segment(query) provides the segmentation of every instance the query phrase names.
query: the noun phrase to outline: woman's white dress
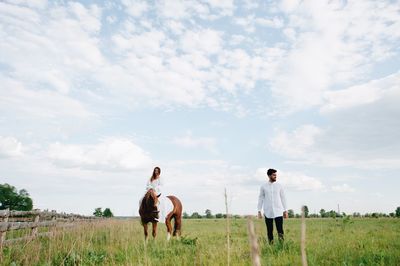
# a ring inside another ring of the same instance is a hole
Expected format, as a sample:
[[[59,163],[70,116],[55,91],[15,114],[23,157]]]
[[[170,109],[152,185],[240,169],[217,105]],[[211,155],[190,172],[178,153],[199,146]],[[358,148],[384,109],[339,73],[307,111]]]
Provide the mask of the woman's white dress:
[[[146,193],[149,189],[153,189],[156,193],[156,195],[162,194],[161,195],[158,199],[159,201],[158,207],[159,213],[159,217],[158,221],[162,223],[165,223],[166,214],[165,207],[165,202],[166,198],[161,191],[162,182],[161,182],[160,178],[158,178],[152,181],[153,182],[148,181],[146,187]]]

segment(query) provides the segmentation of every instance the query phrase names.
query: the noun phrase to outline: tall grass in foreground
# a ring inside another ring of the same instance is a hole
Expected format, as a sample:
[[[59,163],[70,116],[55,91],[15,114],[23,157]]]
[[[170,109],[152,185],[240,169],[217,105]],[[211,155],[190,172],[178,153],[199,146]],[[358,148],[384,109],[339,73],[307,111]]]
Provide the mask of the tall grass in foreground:
[[[226,265],[226,220],[200,219],[198,220],[183,220],[183,235],[180,240],[166,241],[166,230],[164,225],[160,223],[158,236],[155,241],[149,240],[145,246],[142,228],[138,220],[108,220],[91,226],[85,225],[65,231],[52,238],[40,238],[27,243],[21,243],[4,248],[1,265]],[[349,222],[342,219],[307,219],[307,259],[309,265],[400,265],[400,219],[380,218],[378,219],[353,219]],[[300,239],[301,219],[289,219],[284,221],[285,239],[284,244],[277,242],[273,245],[269,245],[266,240],[266,232],[264,220],[254,220],[254,227],[259,248],[262,265],[301,265]],[[251,265],[251,255],[249,246],[246,219],[231,219],[230,226],[230,265]]]

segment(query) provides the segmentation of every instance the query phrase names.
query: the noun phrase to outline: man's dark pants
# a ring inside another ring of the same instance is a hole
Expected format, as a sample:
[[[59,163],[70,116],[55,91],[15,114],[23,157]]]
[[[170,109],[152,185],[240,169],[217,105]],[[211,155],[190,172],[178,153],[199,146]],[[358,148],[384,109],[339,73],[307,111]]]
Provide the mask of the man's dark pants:
[[[282,240],[282,242],[284,238],[283,223],[283,216],[278,217],[274,218],[268,218],[264,216],[267,229],[267,232],[269,243],[272,243],[273,241],[273,222],[275,219],[275,223],[278,234],[279,240]]]

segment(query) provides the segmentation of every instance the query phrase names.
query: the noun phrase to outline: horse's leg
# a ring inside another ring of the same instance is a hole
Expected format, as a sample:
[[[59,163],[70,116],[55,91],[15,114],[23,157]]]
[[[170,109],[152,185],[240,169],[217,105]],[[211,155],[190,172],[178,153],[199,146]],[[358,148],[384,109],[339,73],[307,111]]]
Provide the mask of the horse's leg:
[[[152,234],[153,238],[155,238],[157,234],[157,222],[152,222]]]
[[[167,240],[169,241],[171,237],[172,227],[171,223],[172,215],[167,215],[165,223],[167,228]]]
[[[147,223],[143,223],[144,232],[145,238],[146,241],[148,237],[148,224]]]
[[[175,215],[174,218],[175,222],[174,220],[174,229],[173,236],[178,236],[178,238],[181,234],[182,217],[179,215]]]

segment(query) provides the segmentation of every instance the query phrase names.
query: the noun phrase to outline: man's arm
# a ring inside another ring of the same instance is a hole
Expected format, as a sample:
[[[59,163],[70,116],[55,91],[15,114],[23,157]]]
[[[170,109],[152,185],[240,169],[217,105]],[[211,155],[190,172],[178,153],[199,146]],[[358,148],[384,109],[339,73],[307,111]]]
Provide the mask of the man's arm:
[[[283,217],[286,218],[288,218],[288,213],[286,199],[285,194],[283,188],[284,187],[281,187],[280,192],[280,196],[282,204],[282,205],[284,209]]]
[[[264,200],[264,191],[262,186],[261,186],[259,195],[258,204],[258,218],[262,218],[262,216],[261,212]]]

